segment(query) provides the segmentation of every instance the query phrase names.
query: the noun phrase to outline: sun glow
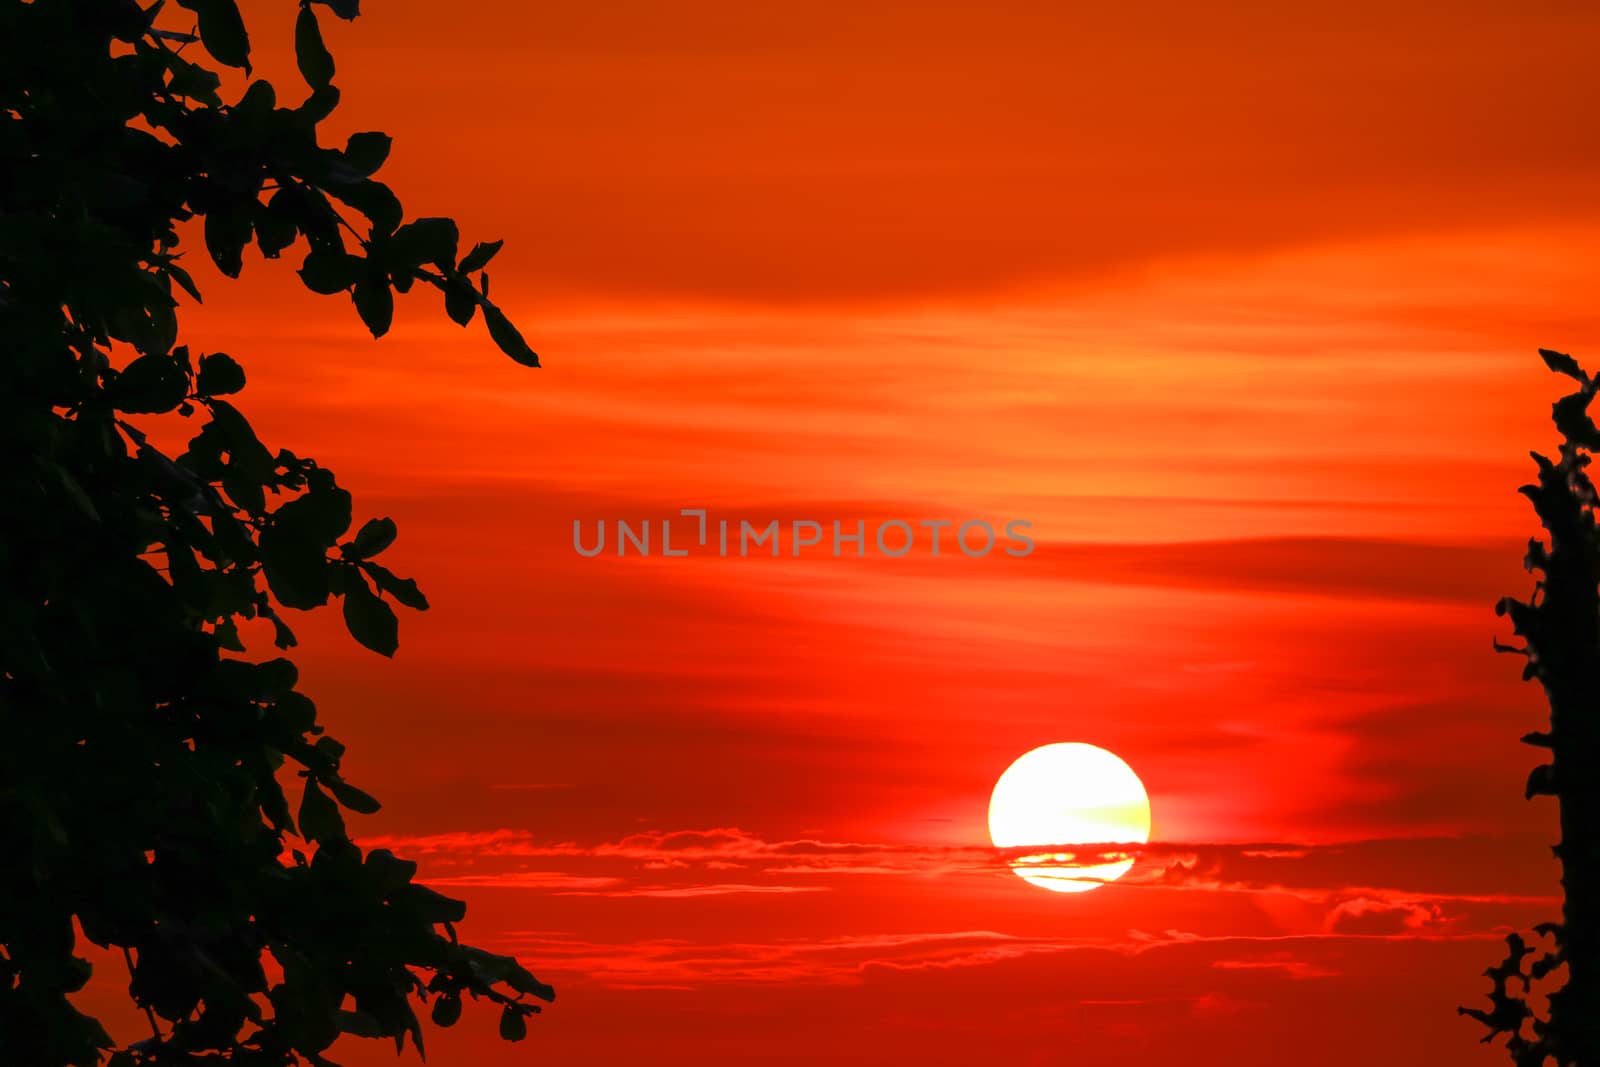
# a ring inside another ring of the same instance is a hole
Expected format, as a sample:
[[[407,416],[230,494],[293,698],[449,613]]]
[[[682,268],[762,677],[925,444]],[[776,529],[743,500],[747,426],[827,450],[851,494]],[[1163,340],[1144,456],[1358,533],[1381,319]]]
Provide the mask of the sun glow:
[[[1028,882],[1056,892],[1085,892],[1123,876],[1134,864],[1133,849],[1075,849],[1060,846],[1085,845],[1144,845],[1149,839],[1151,825],[1149,799],[1143,784],[1128,764],[1112,753],[1087,743],[1050,743],[1020,756],[999,778],[992,793],[989,811],[990,835],[996,847],[1009,850],[1039,847],[1041,851],[1013,854],[1009,860],[1014,871]]]

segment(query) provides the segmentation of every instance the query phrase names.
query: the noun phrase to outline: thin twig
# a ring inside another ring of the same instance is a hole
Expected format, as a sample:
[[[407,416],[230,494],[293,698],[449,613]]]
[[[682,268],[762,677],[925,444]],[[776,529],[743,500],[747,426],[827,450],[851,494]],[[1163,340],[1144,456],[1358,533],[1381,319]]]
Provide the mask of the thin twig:
[[[164,1040],[156,1018],[151,1007],[147,1003],[142,1005],[156,1040],[160,1042]],[[130,950],[127,946],[123,946],[122,950],[129,975],[131,984],[134,978],[134,965]]]

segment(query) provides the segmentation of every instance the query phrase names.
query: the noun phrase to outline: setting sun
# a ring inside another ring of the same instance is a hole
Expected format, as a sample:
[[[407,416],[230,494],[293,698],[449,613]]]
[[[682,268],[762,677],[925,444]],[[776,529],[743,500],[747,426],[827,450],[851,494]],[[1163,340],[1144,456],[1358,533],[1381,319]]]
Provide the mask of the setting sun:
[[[991,839],[1002,850],[1052,845],[1042,852],[1013,855],[1010,861],[1014,872],[1032,884],[1058,892],[1084,892],[1124,875],[1133,866],[1133,856],[1096,847],[1088,855],[1054,846],[1145,844],[1149,839],[1151,822],[1148,796],[1142,782],[1126,762],[1106,750],[1084,743],[1057,743],[1039,747],[1018,758],[999,778],[992,794],[989,812]]]

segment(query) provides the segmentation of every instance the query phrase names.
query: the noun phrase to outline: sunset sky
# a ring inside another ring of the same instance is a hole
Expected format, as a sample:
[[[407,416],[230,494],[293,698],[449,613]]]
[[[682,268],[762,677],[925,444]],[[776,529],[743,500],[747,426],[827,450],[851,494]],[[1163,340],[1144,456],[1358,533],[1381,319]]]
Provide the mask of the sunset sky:
[[[1596,8],[1580,4],[1332,4],[432,4],[392,0],[347,25],[322,17],[344,99],[324,138],[383,128],[396,139],[384,177],[416,215],[453,214],[467,241],[505,238],[491,285],[546,364],[528,371],[449,322],[431,291],[401,299],[393,334],[373,342],[345,298],[308,294],[284,263],[249,257],[239,284],[199,271],[206,299],[183,320],[191,348],[232,353],[250,374],[240,403],[267,444],[318,457],[356,496],[357,518],[392,515],[401,529],[391,566],[418,578],[434,608],[405,615],[393,663],[356,646],[331,610],[296,619],[303,687],[349,752],[347,775],[386,803],[352,832],[418,858],[430,883],[470,902],[465,938],[518,956],[560,994],[520,1046],[500,1043],[487,1008],[428,1036],[430,1064],[660,1064],[1499,1064],[1454,1006],[1478,1002],[1504,933],[1556,915],[1553,806],[1521,800],[1543,697],[1491,648],[1498,595],[1526,595],[1528,449],[1553,447],[1548,405],[1562,390],[1534,353],[1551,346],[1600,366]],[[1089,741],[1125,758],[1149,789],[1154,845],[1121,881],[1087,894],[1050,894],[995,865],[985,821],[993,782],[1022,752],[1055,741]],[[572,549],[572,521],[663,518],[697,506],[729,520],[1028,520],[1038,549],[1028,558],[583,558]],[[260,74],[297,101],[289,4],[250,8]],[[358,1065],[393,1062],[392,1045],[343,1042],[334,1058]]]

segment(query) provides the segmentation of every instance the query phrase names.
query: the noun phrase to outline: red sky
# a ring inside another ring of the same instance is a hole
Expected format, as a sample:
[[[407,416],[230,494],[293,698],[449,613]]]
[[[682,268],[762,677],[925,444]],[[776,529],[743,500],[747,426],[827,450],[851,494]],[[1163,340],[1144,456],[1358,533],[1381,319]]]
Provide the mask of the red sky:
[[[1587,5],[1197,4],[432,4],[395,0],[346,27],[323,17],[345,99],[329,133],[380,127],[397,138],[385,176],[415,214],[455,214],[468,240],[505,238],[492,289],[544,357],[544,370],[518,368],[420,293],[402,301],[393,335],[374,343],[344,301],[300,291],[287,263],[249,261],[241,284],[212,281],[186,321],[191,347],[232,352],[251,375],[242,404],[267,442],[319,457],[356,494],[358,513],[400,522],[392,566],[419,577],[435,608],[405,618],[393,663],[360,650],[330,618],[299,621],[303,683],[350,752],[349,777],[386,801],[359,829],[421,858],[424,874],[470,901],[467,937],[519,955],[560,994],[523,1047],[499,1043],[488,1010],[427,1037],[435,1064],[1255,1064],[1500,1063],[1453,1007],[1476,999],[1503,932],[1554,914],[1553,810],[1520,800],[1542,698],[1491,645],[1496,597],[1529,590],[1519,557],[1533,518],[1517,495],[1561,387],[1533,355],[1541,345],[1594,356],[1593,265],[1600,241],[1594,9]],[[1094,742],[1126,758],[1150,789],[1157,845],[1121,883],[1069,898],[1024,884],[983,852],[988,789],[1016,755],[1066,739]],[[1029,519],[1040,550],[1026,559],[583,559],[571,549],[572,521],[670,515],[690,506],[733,519]],[[295,99],[288,18],[254,13],[260,71]],[[340,1046],[347,1063],[390,1062],[392,1048]]]

